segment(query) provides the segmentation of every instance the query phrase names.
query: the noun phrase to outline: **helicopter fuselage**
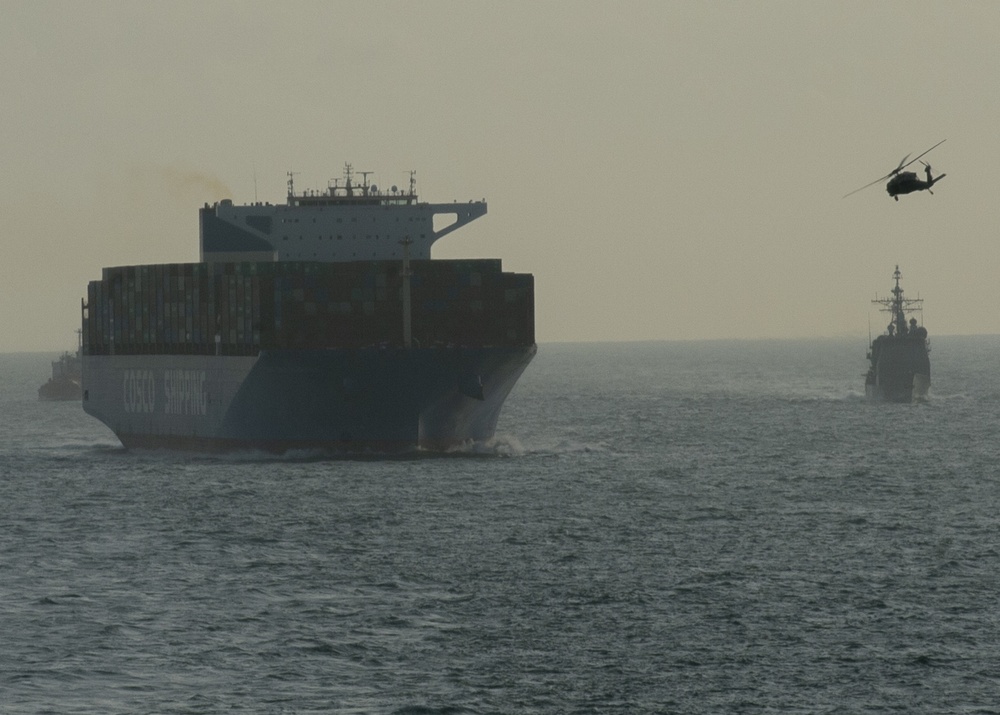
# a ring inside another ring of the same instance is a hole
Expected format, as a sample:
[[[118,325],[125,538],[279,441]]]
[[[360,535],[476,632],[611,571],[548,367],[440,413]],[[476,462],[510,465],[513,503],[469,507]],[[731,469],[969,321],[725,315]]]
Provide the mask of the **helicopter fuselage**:
[[[917,178],[917,174],[913,172],[900,172],[893,176],[886,186],[886,190],[889,195],[898,201],[898,196],[908,194],[916,191],[929,190],[936,182],[945,177],[945,174],[935,177],[932,176],[930,167],[929,165],[925,168],[927,179],[923,180]]]

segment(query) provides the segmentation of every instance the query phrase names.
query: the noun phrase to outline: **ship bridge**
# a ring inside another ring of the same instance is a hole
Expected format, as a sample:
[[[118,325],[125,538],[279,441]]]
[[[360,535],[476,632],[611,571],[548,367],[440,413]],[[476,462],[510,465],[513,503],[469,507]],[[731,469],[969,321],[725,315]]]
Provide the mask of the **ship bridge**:
[[[378,260],[402,260],[405,242],[411,259],[430,259],[433,242],[488,213],[486,201],[470,201],[466,203],[422,203],[417,199],[412,172],[409,191],[401,191],[394,186],[386,192],[367,182],[367,171],[361,183],[355,184],[348,164],[343,185],[338,181],[325,190],[295,193],[291,173],[288,182],[288,196],[285,204],[256,203],[238,206],[226,199],[200,210],[200,257],[202,262],[300,261],[340,262]],[[435,228],[437,216],[450,216],[453,220]]]

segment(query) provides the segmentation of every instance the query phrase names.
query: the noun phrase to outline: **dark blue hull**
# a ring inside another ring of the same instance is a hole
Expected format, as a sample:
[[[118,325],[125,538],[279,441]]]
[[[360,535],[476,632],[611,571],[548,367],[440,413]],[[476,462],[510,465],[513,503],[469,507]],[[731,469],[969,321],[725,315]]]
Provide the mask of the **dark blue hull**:
[[[106,423],[128,448],[163,448],[199,451],[259,450],[280,453],[292,450],[320,450],[338,452],[388,453],[415,449],[444,450],[472,441],[493,438],[502,403],[537,350],[531,347],[437,348],[378,348],[315,350],[271,350],[252,357],[156,355],[84,356],[84,410]]]

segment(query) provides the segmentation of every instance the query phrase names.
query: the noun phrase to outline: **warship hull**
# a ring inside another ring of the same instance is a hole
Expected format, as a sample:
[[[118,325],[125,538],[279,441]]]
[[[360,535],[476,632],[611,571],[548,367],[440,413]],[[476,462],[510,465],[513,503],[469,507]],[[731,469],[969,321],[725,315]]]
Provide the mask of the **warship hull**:
[[[534,345],[521,347],[491,347],[377,348],[305,350],[264,350],[255,356],[152,355],[112,355],[84,356],[83,365],[84,410],[107,425],[127,448],[184,450],[201,452],[254,451],[281,453],[298,450],[319,450],[336,453],[391,453],[418,449],[442,451],[493,437],[503,402],[537,350]]]
[[[884,341],[875,348],[879,354],[866,379],[866,394],[870,400],[884,402],[907,403],[927,400],[931,381],[929,358],[922,339],[899,339],[897,343]]]
[[[930,380],[926,376],[914,375],[912,387],[908,388],[904,387],[893,389],[875,385],[866,385],[866,396],[870,401],[879,402],[901,403],[902,404],[928,401],[929,396]]]

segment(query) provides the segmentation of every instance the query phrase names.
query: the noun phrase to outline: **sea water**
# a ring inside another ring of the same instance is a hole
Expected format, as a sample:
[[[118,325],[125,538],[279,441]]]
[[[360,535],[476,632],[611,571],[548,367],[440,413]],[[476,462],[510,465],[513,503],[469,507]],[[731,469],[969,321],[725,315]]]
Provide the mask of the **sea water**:
[[[870,404],[863,398],[864,340],[543,345],[504,407],[496,440],[449,454],[386,460],[329,459],[320,455],[200,457],[158,452],[126,452],[108,430],[73,403],[40,403],[34,391],[47,378],[50,355],[0,355],[0,713],[996,713],[1000,698],[1000,337],[938,337],[933,339],[931,401],[917,405]]]

